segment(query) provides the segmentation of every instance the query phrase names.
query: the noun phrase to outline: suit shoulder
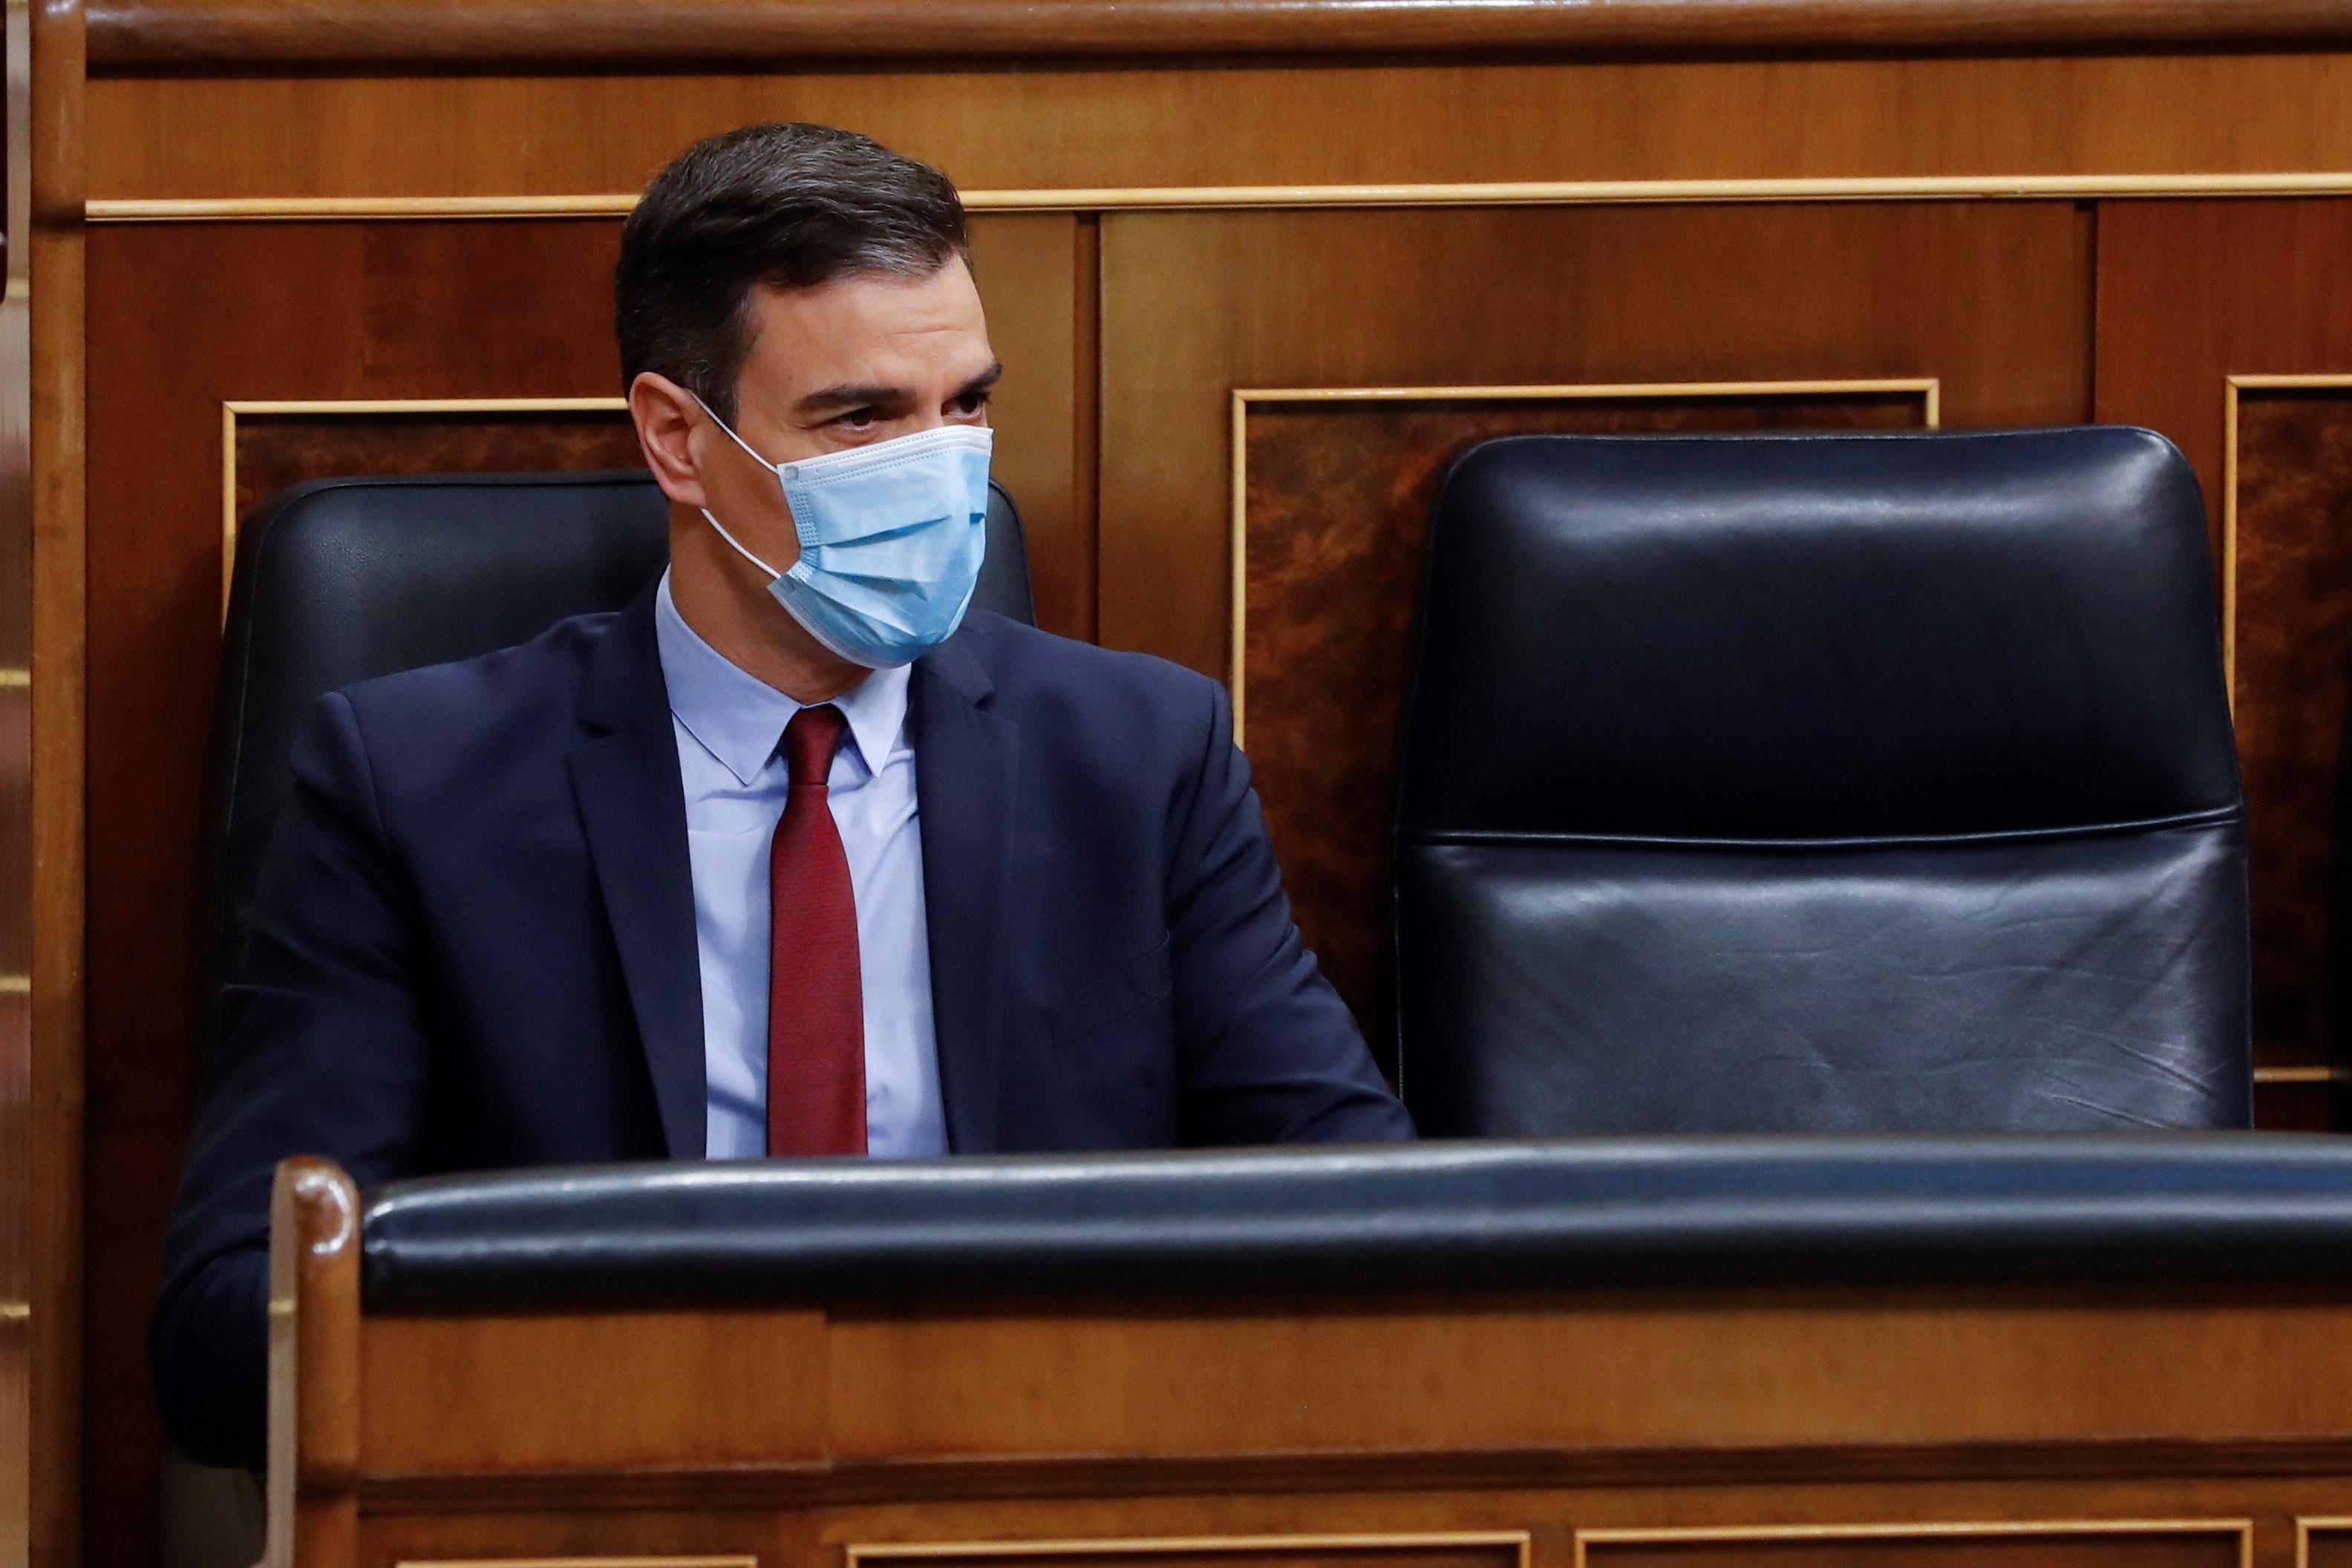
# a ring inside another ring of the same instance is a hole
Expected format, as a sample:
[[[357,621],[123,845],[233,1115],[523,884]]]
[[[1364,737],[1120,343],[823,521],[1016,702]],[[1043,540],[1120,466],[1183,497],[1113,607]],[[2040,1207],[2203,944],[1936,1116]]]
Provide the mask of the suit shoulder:
[[[381,795],[425,802],[465,803],[481,780],[536,777],[537,764],[558,763],[580,731],[581,696],[596,650],[621,618],[615,614],[596,614],[562,620],[530,641],[466,659],[428,666],[369,679],[341,689]]]
[[[338,692],[367,725],[427,723],[442,729],[473,721],[500,724],[545,716],[571,720],[576,698],[596,648],[618,617],[618,613],[598,613],[561,620],[531,640],[464,659],[421,667],[359,681]]]

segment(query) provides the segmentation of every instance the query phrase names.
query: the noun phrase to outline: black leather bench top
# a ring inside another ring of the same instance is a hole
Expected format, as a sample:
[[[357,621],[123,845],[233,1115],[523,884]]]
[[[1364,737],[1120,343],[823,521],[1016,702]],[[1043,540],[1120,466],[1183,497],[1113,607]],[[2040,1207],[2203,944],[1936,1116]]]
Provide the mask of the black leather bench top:
[[[1607,1287],[1632,1283],[2352,1277],[2352,1140],[2317,1136],[2178,1133],[2135,1136],[1698,1139],[1432,1143],[1398,1149],[613,1166],[406,1181],[368,1194],[363,1224],[364,1300],[371,1310],[541,1304],[634,1305],[1229,1295],[1261,1292]]]

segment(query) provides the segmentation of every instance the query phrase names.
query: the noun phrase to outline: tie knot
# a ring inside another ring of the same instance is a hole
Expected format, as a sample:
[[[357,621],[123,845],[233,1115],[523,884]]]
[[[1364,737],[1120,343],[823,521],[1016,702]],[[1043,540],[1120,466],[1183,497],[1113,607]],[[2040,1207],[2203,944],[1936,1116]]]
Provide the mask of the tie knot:
[[[846,727],[845,716],[836,706],[826,704],[801,709],[787,724],[782,740],[791,787],[826,784],[830,767]]]

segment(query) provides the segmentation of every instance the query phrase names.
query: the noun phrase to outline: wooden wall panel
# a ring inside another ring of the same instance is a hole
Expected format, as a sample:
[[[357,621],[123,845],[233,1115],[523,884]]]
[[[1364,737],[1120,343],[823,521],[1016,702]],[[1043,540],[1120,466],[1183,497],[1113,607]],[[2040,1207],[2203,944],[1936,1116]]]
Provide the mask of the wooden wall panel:
[[[2352,538],[2344,525],[2352,472],[2342,445],[2352,434],[2352,395],[2249,389],[2237,453],[2234,701],[2249,802],[2252,865],[2256,1052],[2266,1125],[2324,1125],[2329,1108],[2328,1064],[2342,1055],[2342,998],[2329,972],[2347,870],[2336,793],[2352,710]],[[2352,200],[2111,204],[2101,209],[2095,405],[2099,419],[2148,426],[2174,439],[2199,471],[2221,554],[2231,497],[2228,417],[2231,376],[2352,374]]]
[[[2088,216],[2063,203],[1118,214],[1104,217],[1099,614],[1104,642],[1160,654],[1223,677],[1229,658],[1230,397],[1236,389],[1940,377],[1946,426],[2063,423],[2086,415],[2091,234]]]
[[[609,320],[616,219],[522,222],[173,226],[100,230],[91,245],[89,539],[90,779],[89,911],[87,1393],[89,1467],[85,1516],[93,1562],[143,1562],[156,1534],[152,1481],[161,1438],[144,1367],[144,1329],[197,1071],[190,1054],[194,866],[222,605],[222,404],[232,401],[604,397],[620,390]],[[1073,622],[1090,618],[1091,540],[1076,532],[1072,425],[1076,225],[1068,216],[988,217],[975,225],[975,247],[997,348],[1010,368],[999,398],[1000,471],[1028,517],[1042,609]],[[329,419],[246,422],[240,489],[247,498],[329,461],[378,462],[384,425]],[[467,465],[551,457],[546,436],[495,424],[497,446],[460,419],[394,465]],[[598,435],[569,457],[603,465],[626,448]]]
[[[8,294],[23,287],[28,325],[27,406],[20,432],[7,437],[29,457],[31,563],[32,907],[29,1053],[8,1065],[26,1092],[28,1139],[21,1198],[28,1253],[23,1303],[28,1390],[26,1558],[37,1568],[71,1568],[81,1559],[84,1316],[87,775],[85,241],[85,42],[79,5],[70,0],[7,13]]]
[[[583,1317],[429,1315],[382,1319],[362,1340],[358,1383],[364,1392],[359,1437],[366,1452],[384,1454],[391,1468],[416,1474],[540,1470],[564,1464],[598,1441],[595,1462],[621,1468],[688,1465],[751,1449],[771,1462],[814,1462],[825,1457],[826,1362],[823,1313],[806,1312],[604,1313]],[[512,1375],[538,1376],[547,1393],[524,1406],[499,1395]],[[746,1354],[766,1370],[749,1382],[739,1372]],[[633,1413],[618,1429],[604,1417],[615,1409]]]
[[[2179,1528],[2054,1523],[2046,1526],[1998,1524],[1909,1531],[1896,1525],[1877,1532],[1863,1528],[1633,1531],[1582,1537],[1580,1568],[2243,1568],[2246,1528],[2228,1521]]]
[[[2034,58],[1312,63],[904,70],[852,65],[805,74],[492,75],[355,73],[103,76],[91,84],[89,188],[94,198],[634,194],[677,149],[698,137],[761,119],[809,119],[865,131],[940,165],[969,189],[1520,181],[2352,170],[2352,78],[2340,53]],[[2293,105],[2293,112],[2249,113],[2252,104]]]
[[[829,1337],[831,1456],[837,1464],[911,1455],[973,1459],[1058,1453],[1149,1458],[1294,1452],[1312,1434],[1333,1453],[1522,1455],[1529,1485],[1558,1485],[1576,1455],[1617,1451],[1627,1485],[1646,1480],[1642,1454],[1707,1452],[1726,1460],[1771,1448],[1848,1450],[1857,1470],[1887,1479],[1939,1473],[1899,1465],[1888,1445],[1932,1448],[1958,1468],[2009,1453],[2012,1479],[2080,1473],[2035,1468],[2036,1444],[2212,1440],[2218,1433],[2338,1441],[2352,1398],[2352,1325],[2319,1294],[2281,1285],[2276,1300],[2222,1308],[2210,1292],[2133,1284],[2051,1298],[1990,1287],[1913,1289],[1897,1304],[1848,1294],[1799,1303],[1788,1291],[1721,1289],[1590,1295],[1564,1312],[1554,1297],[1454,1302],[1451,1313],[1424,1316],[1353,1302],[1262,1301],[1226,1316],[1049,1318],[1009,1312],[949,1320],[835,1315]],[[1786,1479],[1826,1479],[1824,1469],[1791,1453]],[[1679,1522],[1654,1513],[1624,1523]],[[1419,1484],[1447,1485],[1440,1469]]]
[[[111,74],[90,84],[89,194],[103,198],[604,198],[614,209],[693,136],[762,117],[811,117],[870,130],[1000,201],[1086,209],[1070,187],[1104,188],[1107,206],[1163,199],[1143,190],[1230,184],[1264,210],[995,213],[977,224],[978,276],[1010,374],[999,401],[1000,468],[1024,508],[1045,624],[1228,673],[1233,391],[1239,389],[1937,377],[1948,426],[2137,418],[2184,442],[2220,506],[2224,375],[2352,369],[2352,201],[2106,204],[2008,200],[1694,205],[1691,187],[1614,194],[1668,205],[1296,210],[1281,186],[1432,182],[1811,180],[1970,180],[2285,174],[2352,182],[2352,54],[2004,58],[1648,60],[1505,59],[884,68],[862,62],[794,74]],[[188,906],[221,568],[220,404],[231,400],[600,396],[617,391],[608,336],[612,216],[477,222],[112,226],[91,231],[89,809],[89,1317],[86,1355],[68,1313],[36,1329],[88,1374],[89,1559],[150,1561],[155,1442],[140,1341],[190,1096]],[[79,169],[52,174],[43,457],[42,784],[41,1110],[44,1148],[79,1160],[81,569]],[[2276,625],[2240,700],[2324,736],[2340,697],[2289,675],[2325,638],[2336,458],[2258,418],[2247,443],[2247,525],[2279,548],[2247,584]],[[1251,736],[1307,918],[1326,893],[1366,931],[1363,865],[1299,835],[1321,784],[1284,783],[1348,692],[1296,648],[1316,585],[1272,572],[1252,601]],[[1244,436],[1253,512],[1302,522],[1370,481],[1348,464],[1419,456],[1375,515],[1410,525],[1441,452],[1465,431],[1336,426],[1268,405]],[[385,425],[249,426],[237,479],[245,496],[325,463],[380,462]],[[2309,892],[2266,913],[2266,1016],[2288,986],[2314,984]],[[2276,1077],[2321,1058],[2266,1041],[2265,1121],[2324,1124],[2326,1084]],[[70,1286],[75,1190],[51,1179],[37,1262]],[[805,1562],[849,1539],[768,1518],[762,1560]],[[2311,849],[2257,804],[2257,831],[2309,880]],[[61,152],[77,153],[79,58],[73,96],[53,91]],[[1380,993],[1376,969],[1323,938],[1360,996]],[[512,421],[474,458],[524,460]],[[2301,818],[2327,793],[2302,752]],[[42,12],[79,49],[71,4]],[[36,1456],[54,1482],[80,1444]],[[1398,587],[1381,602],[1392,656]]]
[[[1165,1537],[1101,1542],[1043,1541],[960,1545],[850,1546],[845,1568],[1526,1568],[1527,1539],[1510,1535],[1421,1537],[1374,1533],[1346,1537],[1238,1538]]]
[[[1930,400],[1925,388],[1840,393],[1723,384],[1704,394],[1511,398],[1250,401],[1242,431],[1244,518],[1237,532],[1244,632],[1234,677],[1256,782],[1301,931],[1388,1068],[1393,1068],[1391,827],[1404,699],[1412,658],[1431,510],[1446,467],[1476,441],[1512,434],[1915,427],[1927,424]]]
[[[1022,515],[1040,626],[1066,636],[1090,637],[1095,616],[1095,567],[1091,333],[1095,282],[1090,231],[1070,214],[981,216],[971,223],[974,275],[983,299],[991,339],[1008,369],[990,407],[997,434],[992,471],[1013,496]]]

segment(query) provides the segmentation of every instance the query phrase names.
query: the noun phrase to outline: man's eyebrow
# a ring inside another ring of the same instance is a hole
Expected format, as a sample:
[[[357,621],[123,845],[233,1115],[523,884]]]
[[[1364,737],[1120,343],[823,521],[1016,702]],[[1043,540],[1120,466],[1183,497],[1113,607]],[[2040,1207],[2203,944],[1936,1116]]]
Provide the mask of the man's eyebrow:
[[[910,388],[873,384],[845,383],[819,389],[803,397],[795,406],[798,413],[809,416],[868,405],[893,406],[912,401]],[[960,397],[985,391],[997,383],[1004,372],[1003,363],[998,361],[963,384],[955,395]]]
[[[911,394],[908,388],[871,384],[838,384],[814,392],[803,397],[795,406],[799,413],[813,414],[872,405],[885,405],[909,401]]]

